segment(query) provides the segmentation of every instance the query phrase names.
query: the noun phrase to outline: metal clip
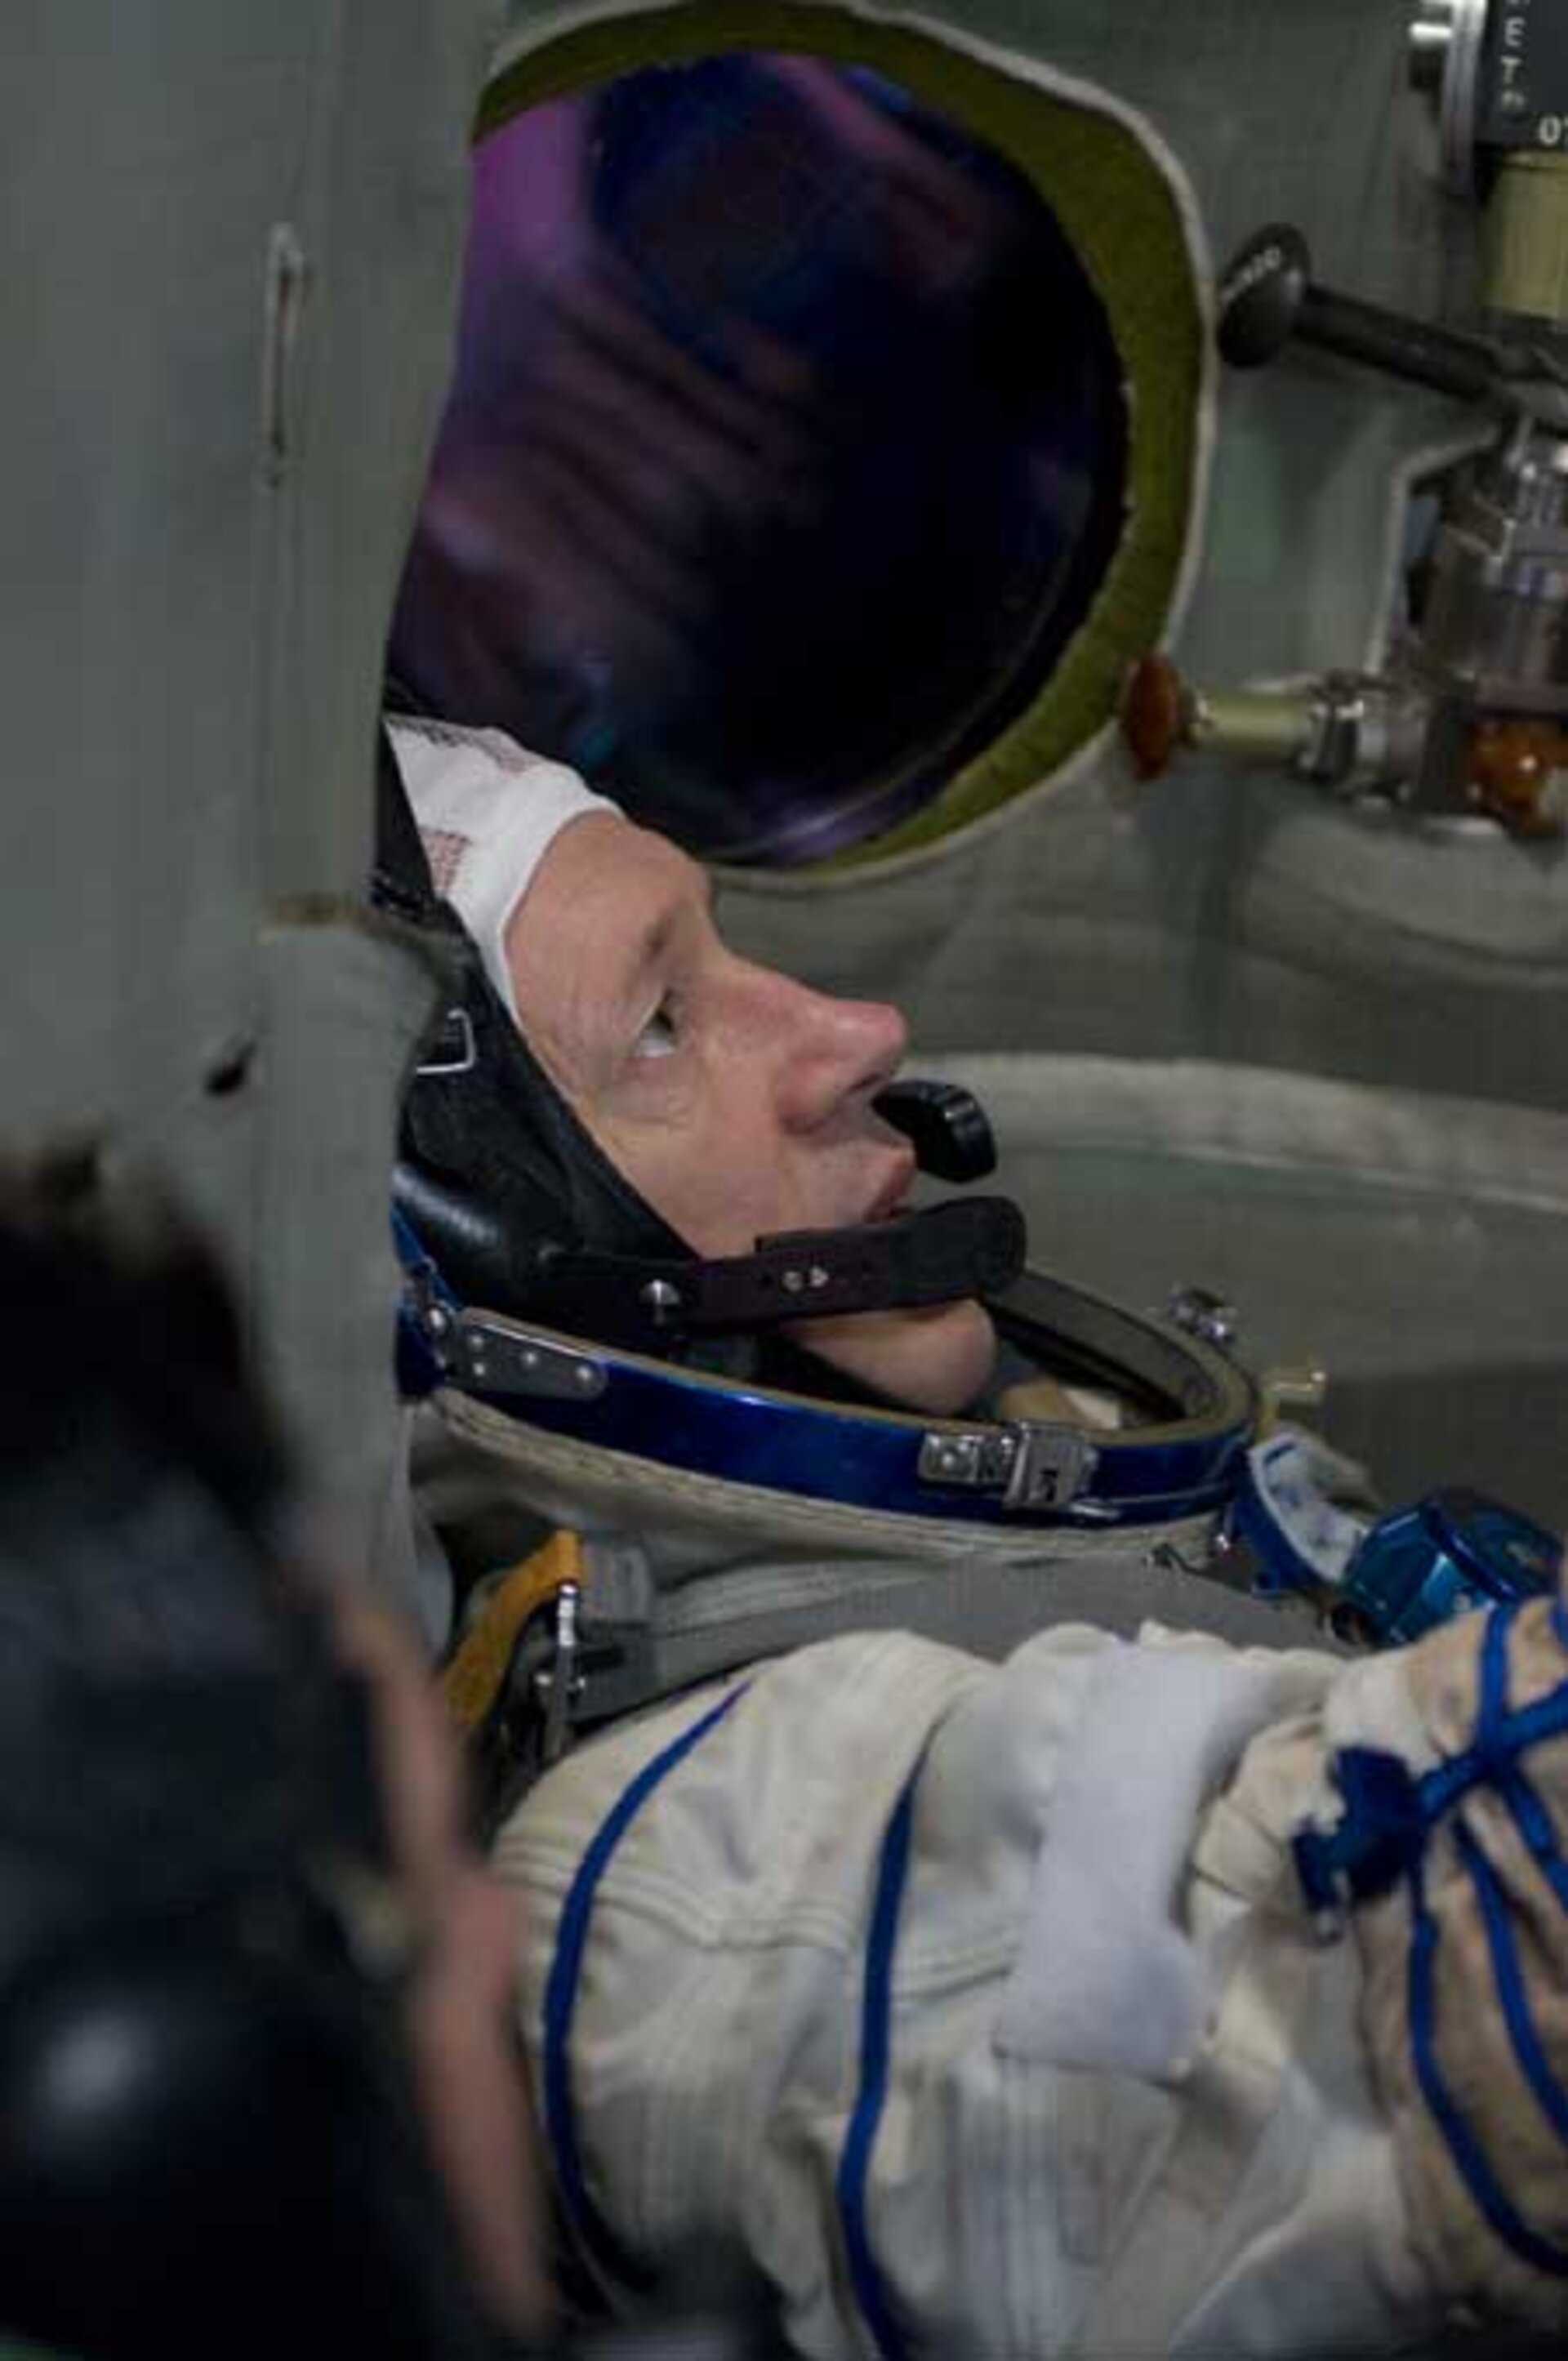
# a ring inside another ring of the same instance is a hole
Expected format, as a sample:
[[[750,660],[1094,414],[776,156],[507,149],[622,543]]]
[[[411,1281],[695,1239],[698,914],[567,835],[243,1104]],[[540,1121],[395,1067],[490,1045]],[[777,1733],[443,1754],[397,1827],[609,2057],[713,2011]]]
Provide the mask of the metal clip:
[[[1082,1434],[1070,1428],[1025,1422],[1015,1429],[1018,1445],[1004,1494],[1005,1505],[1014,1508],[1066,1507],[1076,1501],[1088,1486],[1098,1463],[1099,1452]]]
[[[1028,1510],[1071,1505],[1085,1489],[1098,1462],[1098,1452],[1086,1437],[1072,1428],[1021,1421],[1003,1426],[959,1433],[934,1431],[923,1437],[917,1469],[922,1482],[1002,1494],[1005,1507]]]
[[[427,1261],[408,1271],[406,1278],[412,1327],[441,1380],[451,1377],[455,1362],[455,1342],[458,1326],[458,1315],[439,1290],[433,1268]]]
[[[535,1701],[543,1712],[539,1761],[546,1768],[562,1759],[569,1743],[571,1711],[586,1692],[587,1679],[580,1667],[580,1645],[577,1620],[581,1587],[570,1581],[562,1584],[554,1600],[554,1626],[550,1661],[534,1674],[532,1684]]]
[[[605,1365],[587,1355],[563,1344],[476,1313],[464,1313],[455,1321],[454,1346],[445,1356],[444,1365],[458,1380],[490,1394],[512,1394],[546,1399],[592,1400],[604,1391],[608,1379]]]
[[[1201,1287],[1189,1285],[1173,1288],[1168,1301],[1166,1316],[1172,1325],[1230,1355],[1238,1339],[1238,1319],[1236,1306],[1212,1291]]]
[[[960,1433],[934,1431],[923,1436],[918,1462],[918,1476],[923,1482],[968,1489],[1000,1490],[1007,1482],[1016,1453],[1016,1427],[997,1427]]]
[[[1268,1368],[1258,1379],[1260,1404],[1258,1440],[1266,1440],[1285,1420],[1298,1413],[1318,1411],[1325,1401],[1328,1381],[1326,1369],[1314,1362]]]
[[[460,1075],[472,1071],[477,1063],[477,1050],[471,1019],[466,1008],[459,1006],[449,1011],[443,1020],[442,1035],[433,1046],[437,1053],[419,1064],[415,1070],[416,1078]],[[454,1033],[457,1036],[455,1054],[443,1054],[447,1037]]]

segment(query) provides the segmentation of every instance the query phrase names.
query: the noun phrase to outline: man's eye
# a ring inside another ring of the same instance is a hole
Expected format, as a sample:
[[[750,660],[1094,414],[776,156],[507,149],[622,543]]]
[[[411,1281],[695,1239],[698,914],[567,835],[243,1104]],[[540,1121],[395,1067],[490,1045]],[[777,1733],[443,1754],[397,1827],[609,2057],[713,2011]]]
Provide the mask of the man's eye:
[[[639,1032],[630,1054],[637,1059],[653,1059],[671,1055],[678,1046],[677,1013],[673,997],[667,994]]]

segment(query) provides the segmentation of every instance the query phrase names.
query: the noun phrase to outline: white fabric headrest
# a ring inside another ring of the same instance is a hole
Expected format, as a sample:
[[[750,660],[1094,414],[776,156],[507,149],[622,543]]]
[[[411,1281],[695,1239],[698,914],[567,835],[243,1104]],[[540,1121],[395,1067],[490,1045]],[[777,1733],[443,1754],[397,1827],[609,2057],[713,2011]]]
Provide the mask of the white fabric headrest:
[[[419,829],[436,890],[451,903],[480,952],[488,976],[515,1021],[521,1023],[505,950],[506,926],[558,832],[574,819],[593,811],[619,815],[619,806],[592,791],[571,768],[532,754],[497,730],[472,730],[422,717],[388,717],[389,732],[400,775]]]

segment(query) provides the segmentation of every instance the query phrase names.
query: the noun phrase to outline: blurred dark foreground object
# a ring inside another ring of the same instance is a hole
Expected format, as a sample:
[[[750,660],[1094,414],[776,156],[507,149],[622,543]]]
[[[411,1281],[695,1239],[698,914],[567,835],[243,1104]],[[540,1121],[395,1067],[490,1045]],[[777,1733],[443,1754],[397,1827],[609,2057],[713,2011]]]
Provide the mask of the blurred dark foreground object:
[[[26,1180],[0,1169],[0,1281],[8,1350],[0,1369],[0,2338],[86,2361],[270,2361],[289,2351],[401,2361],[459,2361],[565,2350],[517,2343],[486,2312],[428,2144],[404,2006],[427,1950],[384,1761],[391,1720],[370,1672],[347,1669],[337,1610],[297,1543],[284,1454],[248,1377],[229,1297],[202,1246],[162,1205],[138,1200],[104,1217],[90,1157],[71,1157]],[[682,2273],[656,2324],[571,2346],[584,2360],[662,2353],[755,2361],[776,2349],[763,2312],[707,2270]]]
[[[8,1347],[0,1374],[0,2326],[85,2356],[274,2356],[288,2348],[391,2356],[484,2353],[494,2342],[466,2283],[413,2103],[394,2002],[407,1960],[372,1744],[367,1684],[337,1663],[326,1606],[288,1553],[286,1467],[269,1419],[248,1382],[231,1303],[203,1247],[160,1207],[138,1202],[108,1225],[95,1204],[90,1159],[73,1159],[28,1182],[0,1177],[0,1284]]]

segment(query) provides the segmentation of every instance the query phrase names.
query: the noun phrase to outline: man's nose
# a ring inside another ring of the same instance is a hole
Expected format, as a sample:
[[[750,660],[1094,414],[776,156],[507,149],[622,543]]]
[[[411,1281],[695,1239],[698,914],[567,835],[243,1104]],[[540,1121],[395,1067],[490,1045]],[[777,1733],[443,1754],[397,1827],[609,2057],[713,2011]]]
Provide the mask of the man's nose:
[[[907,1028],[899,1011],[888,1004],[839,998],[781,979],[788,997],[775,1038],[778,1107],[785,1126],[794,1129],[811,1129],[829,1120],[841,1107],[881,1090],[897,1071],[907,1048]]]

